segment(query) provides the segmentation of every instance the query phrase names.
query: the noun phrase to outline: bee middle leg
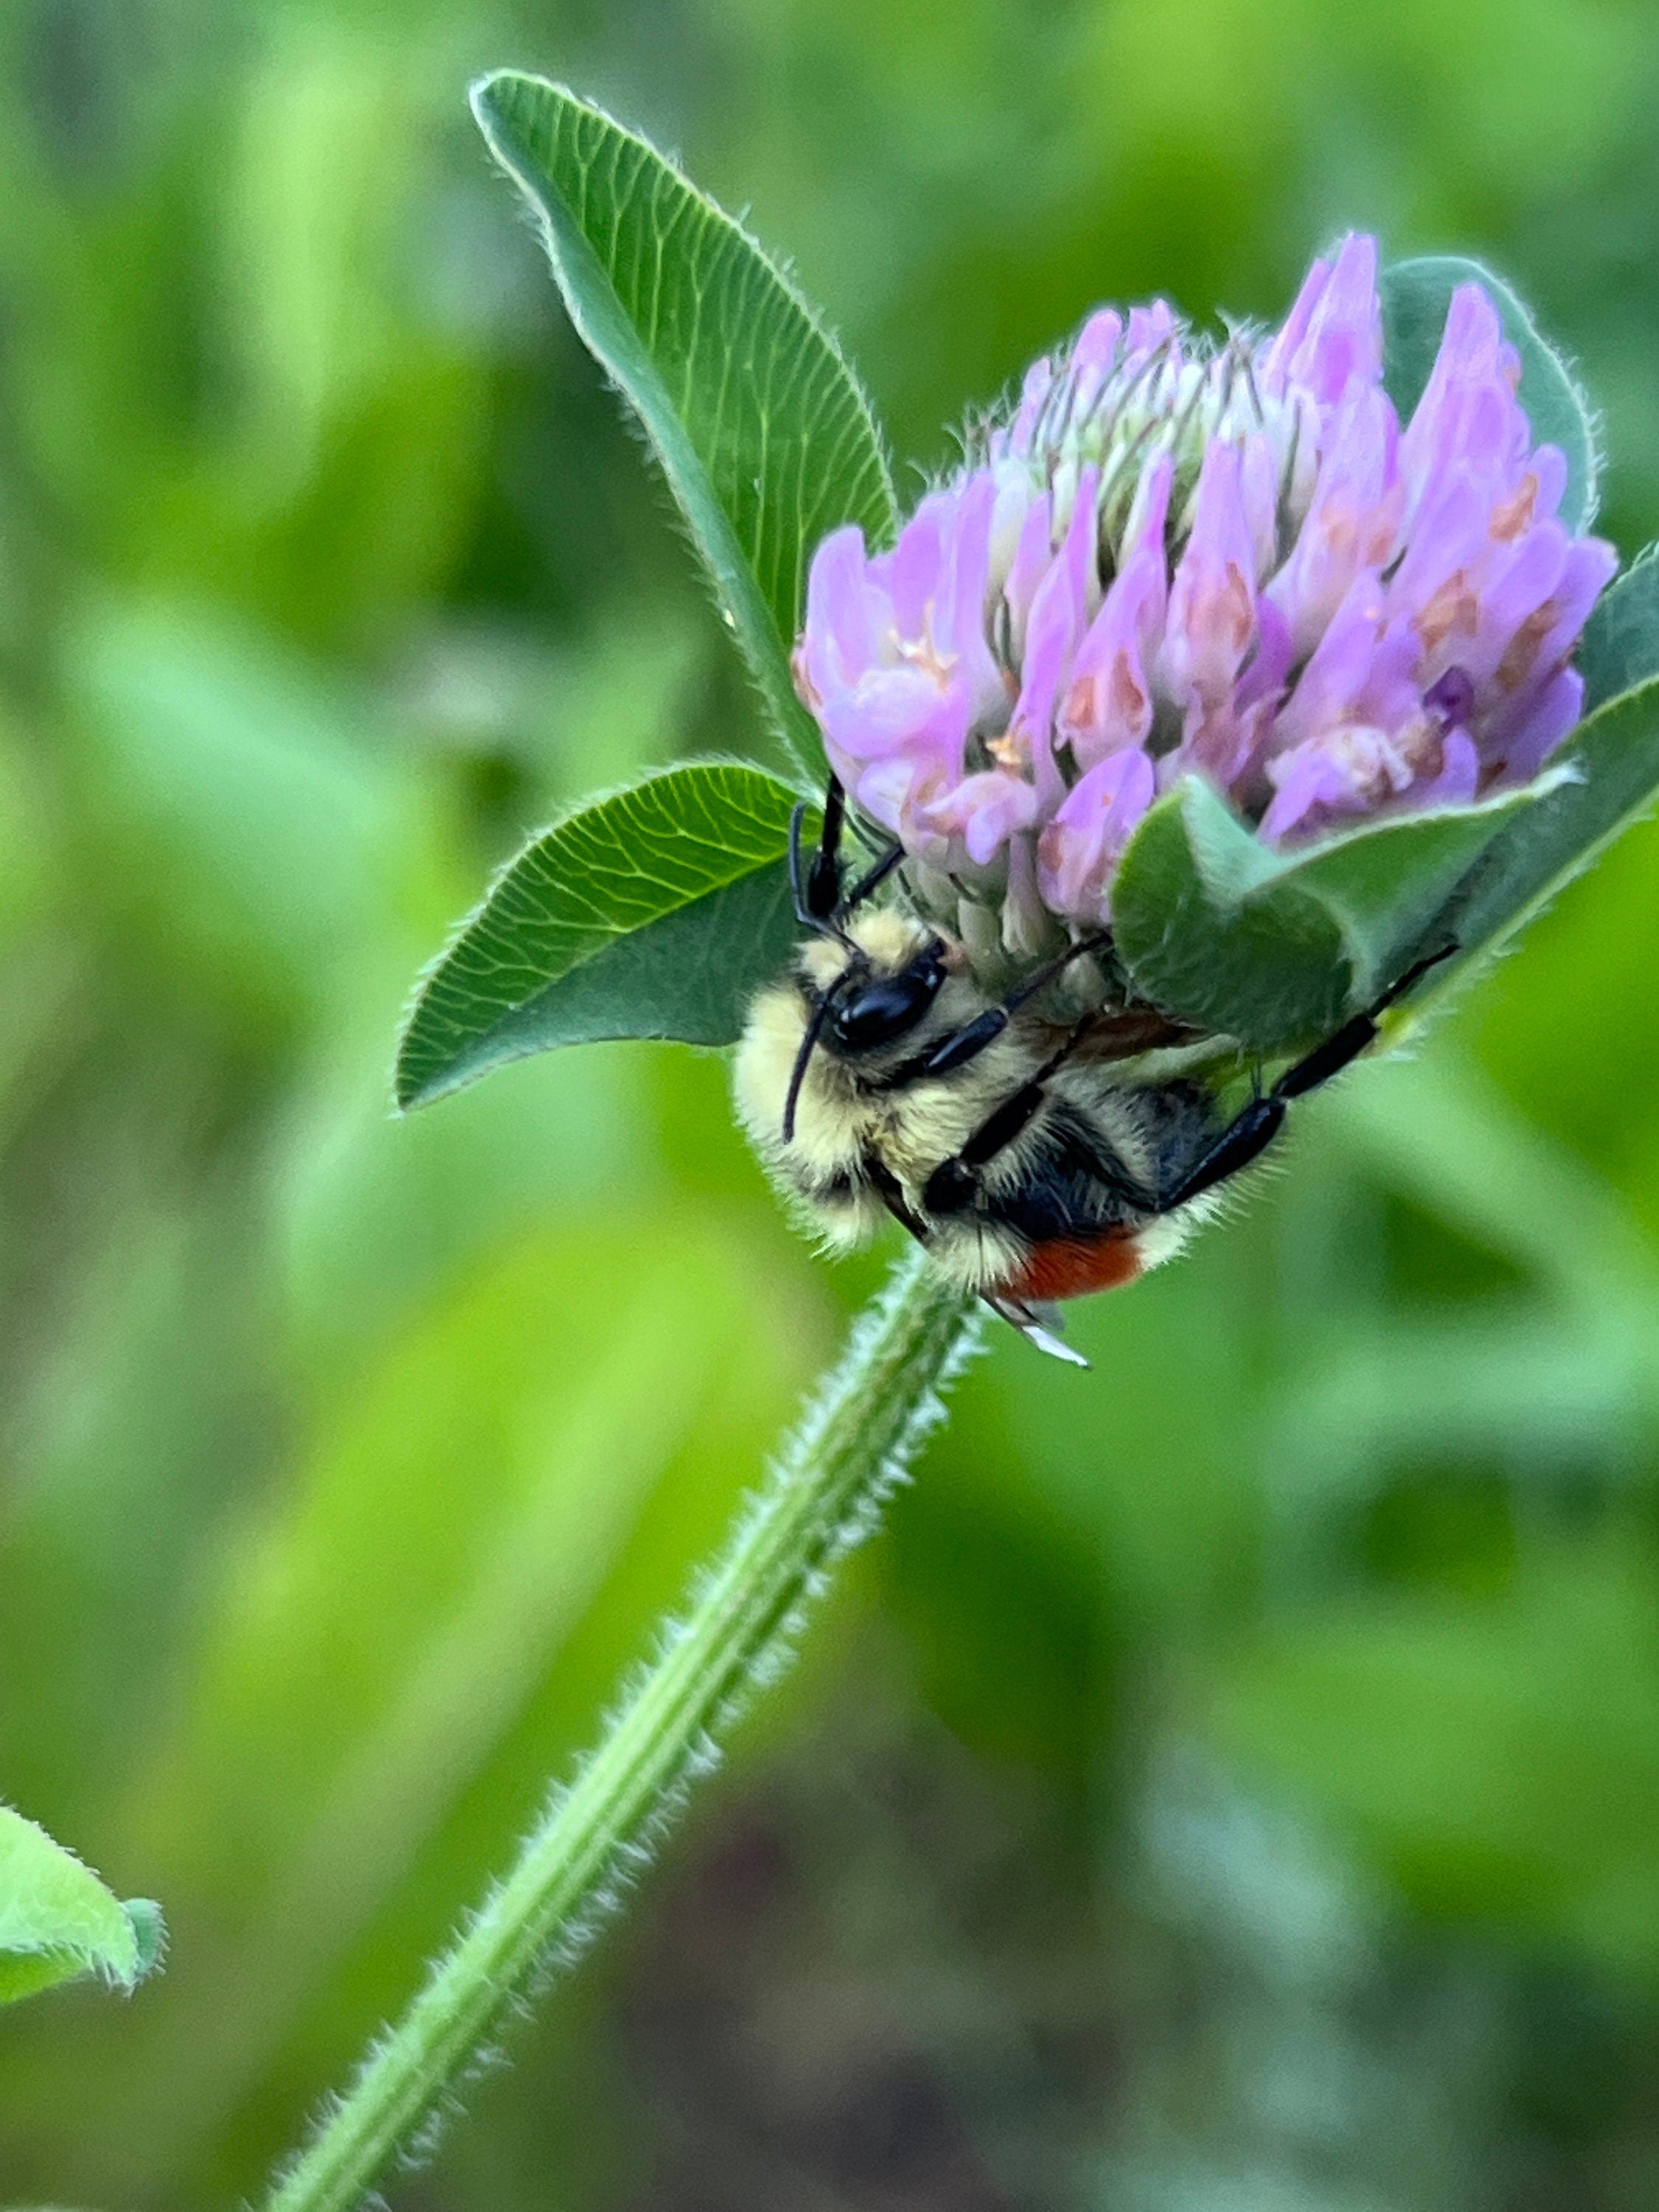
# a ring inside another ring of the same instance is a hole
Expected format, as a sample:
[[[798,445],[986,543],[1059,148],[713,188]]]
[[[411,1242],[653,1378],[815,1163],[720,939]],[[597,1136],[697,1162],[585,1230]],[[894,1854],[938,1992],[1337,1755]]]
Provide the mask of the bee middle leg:
[[[957,1213],[971,1204],[979,1187],[978,1171],[1018,1137],[1046,1100],[1048,1082],[1080,1044],[1097,1018],[1091,1013],[1075,1024],[1064,1042],[1022,1087],[1000,1103],[955,1154],[942,1162],[932,1171],[923,1194],[924,1206],[929,1213]]]

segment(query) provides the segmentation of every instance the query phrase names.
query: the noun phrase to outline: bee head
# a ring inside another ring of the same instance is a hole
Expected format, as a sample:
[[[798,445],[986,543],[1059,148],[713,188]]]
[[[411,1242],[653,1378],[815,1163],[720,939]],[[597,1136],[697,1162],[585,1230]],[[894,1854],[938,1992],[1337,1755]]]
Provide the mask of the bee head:
[[[804,950],[802,979],[814,1005],[794,1066],[786,1103],[782,1133],[786,1144],[793,1140],[796,1104],[811,1054],[820,1043],[838,1057],[851,1059],[878,1050],[907,1036],[930,1012],[947,975],[961,966],[961,954],[949,941],[898,912],[878,911],[859,917],[842,935],[822,938]]]

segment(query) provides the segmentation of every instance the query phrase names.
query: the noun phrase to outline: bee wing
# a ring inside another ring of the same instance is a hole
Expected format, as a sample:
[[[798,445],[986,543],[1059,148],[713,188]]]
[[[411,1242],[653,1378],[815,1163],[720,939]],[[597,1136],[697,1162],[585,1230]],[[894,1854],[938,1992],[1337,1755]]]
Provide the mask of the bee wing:
[[[984,1301],[990,1309],[1013,1327],[1037,1349],[1063,1362],[1088,1370],[1091,1363],[1062,1340],[1059,1315],[1053,1306],[1035,1306],[1024,1301],[988,1295]]]
[[[1147,1052],[1193,1042],[1203,1033],[1146,1006],[1100,1014],[1089,1028],[1076,1048],[1078,1059],[1103,1064],[1132,1058]]]

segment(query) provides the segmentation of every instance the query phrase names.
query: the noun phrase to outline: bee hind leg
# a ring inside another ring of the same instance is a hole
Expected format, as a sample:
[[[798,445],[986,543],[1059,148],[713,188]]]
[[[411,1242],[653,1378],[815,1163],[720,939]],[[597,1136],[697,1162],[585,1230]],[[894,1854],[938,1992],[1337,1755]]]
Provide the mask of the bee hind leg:
[[[1460,949],[1453,942],[1413,964],[1364,1011],[1349,1020],[1287,1070],[1267,1092],[1254,1097],[1169,1191],[1160,1194],[1156,1212],[1170,1213],[1252,1164],[1269,1146],[1283,1126],[1290,1103],[1318,1089],[1344,1070],[1377,1038],[1382,1018],[1424,975]]]

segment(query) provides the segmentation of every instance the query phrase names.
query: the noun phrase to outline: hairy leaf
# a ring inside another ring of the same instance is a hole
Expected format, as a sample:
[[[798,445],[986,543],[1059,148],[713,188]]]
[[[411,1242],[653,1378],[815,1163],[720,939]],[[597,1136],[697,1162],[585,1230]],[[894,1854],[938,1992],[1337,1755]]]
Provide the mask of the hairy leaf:
[[[1501,319],[1505,335],[1521,358],[1519,398],[1528,414],[1534,442],[1559,447],[1568,463],[1568,483],[1560,509],[1562,519],[1575,532],[1588,529],[1596,513],[1599,465],[1590,409],[1563,361],[1540,333],[1528,310],[1504,283],[1474,259],[1447,256],[1417,258],[1394,264],[1382,272],[1379,283],[1384,330],[1385,385],[1403,424],[1414,409],[1432,370],[1452,294],[1462,283],[1477,283],[1486,291]]]
[[[1518,817],[1492,844],[1448,915],[1448,922],[1468,952],[1490,947],[1512,933],[1594,860],[1629,822],[1651,805],[1659,786],[1659,675],[1612,698],[1582,724],[1566,760],[1574,775]]]
[[[785,963],[796,930],[784,862],[793,794],[778,778],[738,763],[706,763],[673,768],[580,807],[543,833],[507,866],[424,983],[402,1040],[395,1081],[399,1105],[423,1104],[498,1065],[556,1045],[623,1037],[669,1038],[712,1046],[736,1038],[748,996]]]
[[[129,1990],[157,1964],[161,1947],[161,1915],[149,1901],[119,1902],[90,1870],[35,1824],[8,1808],[0,1807],[0,2002],[9,2002],[70,1979],[94,1973]]]
[[[1585,708],[1588,714],[1659,675],[1659,545],[1648,547],[1602,593],[1589,617],[1574,660],[1585,680]]]
[[[538,214],[556,282],[578,332],[640,415],[763,698],[799,767],[815,783],[822,776],[817,735],[791,684],[787,654],[800,621],[805,558],[819,537],[847,520],[884,543],[896,528],[895,502],[878,429],[851,368],[809,306],[746,233],[642,139],[564,88],[533,76],[505,71],[485,79],[473,91],[473,109],[493,152]]]
[[[1113,890],[1115,942],[1137,986],[1158,1005],[1265,1052],[1285,1049],[1327,1033],[1398,974],[1472,866],[1516,811],[1540,803],[1530,791],[1509,794],[1474,807],[1386,819],[1304,850],[1275,854],[1250,832],[1205,781],[1189,778],[1151,811],[1129,843]]]

